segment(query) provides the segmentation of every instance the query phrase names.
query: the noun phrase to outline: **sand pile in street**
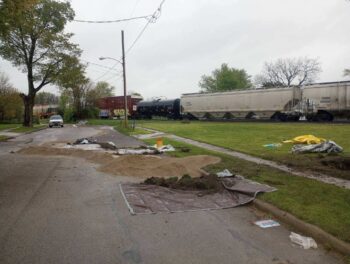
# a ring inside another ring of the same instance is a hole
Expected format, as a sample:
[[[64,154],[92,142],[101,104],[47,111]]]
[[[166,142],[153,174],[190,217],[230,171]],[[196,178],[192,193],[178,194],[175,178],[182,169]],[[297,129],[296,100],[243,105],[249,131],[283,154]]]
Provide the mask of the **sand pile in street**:
[[[205,172],[201,169],[209,165],[220,162],[220,158],[212,156],[203,155],[193,156],[182,158],[177,158],[162,156],[137,155],[125,156],[116,156],[109,153],[76,149],[69,149],[46,147],[30,147],[18,151],[18,153],[31,155],[52,156],[68,156],[72,157],[83,158],[89,161],[100,165],[98,169],[99,171],[119,176],[129,176],[146,178],[151,177],[180,177],[186,174],[196,177],[202,176]]]

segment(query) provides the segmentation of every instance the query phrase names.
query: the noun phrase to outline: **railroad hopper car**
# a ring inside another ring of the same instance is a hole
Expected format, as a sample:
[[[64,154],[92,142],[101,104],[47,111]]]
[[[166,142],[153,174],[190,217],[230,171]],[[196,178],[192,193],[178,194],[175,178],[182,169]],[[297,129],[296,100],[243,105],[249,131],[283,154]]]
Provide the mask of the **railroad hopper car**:
[[[306,118],[309,120],[318,121],[331,121],[335,118],[340,119],[350,119],[350,81],[343,81],[345,82],[324,83],[307,85],[302,88],[303,106]]]
[[[167,100],[163,100],[157,99],[159,100],[147,101],[142,101],[138,103],[137,108],[138,118],[143,118],[150,119],[153,117],[159,117],[171,119],[181,119],[180,106],[180,99]]]
[[[300,88],[296,87],[291,87],[289,88],[283,88],[244,90],[216,93],[202,93],[184,94],[181,98],[181,109],[183,115],[190,118],[203,119],[272,119],[284,121],[289,120],[299,120],[302,111],[299,108],[302,97]]]
[[[123,118],[125,110],[124,111],[125,104],[124,100],[124,96],[115,96],[113,97],[107,97],[99,99],[98,104],[98,106],[100,110],[100,118]],[[137,112],[137,103],[141,101],[142,97],[138,96],[130,95],[132,96],[127,96],[127,109],[128,113],[127,113],[129,117],[135,117]]]

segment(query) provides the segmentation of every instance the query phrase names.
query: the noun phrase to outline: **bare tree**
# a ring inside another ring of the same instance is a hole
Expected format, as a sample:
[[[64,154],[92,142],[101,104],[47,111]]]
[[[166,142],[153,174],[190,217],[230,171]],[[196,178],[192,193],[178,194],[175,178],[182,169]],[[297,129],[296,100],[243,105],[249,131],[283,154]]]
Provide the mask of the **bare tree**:
[[[301,58],[287,58],[283,59],[281,58],[274,62],[266,62],[264,65],[263,70],[261,74],[255,77],[255,82],[258,86],[267,87],[265,88],[274,87],[289,87],[294,85],[301,86],[301,85],[313,82],[317,79],[321,69],[320,63],[318,59],[309,58],[305,57]]]

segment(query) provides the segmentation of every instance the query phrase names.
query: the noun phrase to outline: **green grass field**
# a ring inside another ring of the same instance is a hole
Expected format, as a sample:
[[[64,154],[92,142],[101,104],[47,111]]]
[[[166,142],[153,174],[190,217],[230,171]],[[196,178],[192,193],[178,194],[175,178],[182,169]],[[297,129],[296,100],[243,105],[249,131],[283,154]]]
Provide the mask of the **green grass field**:
[[[344,148],[344,153],[339,156],[350,158],[350,125],[346,124],[327,124],[305,123],[237,123],[209,122],[201,122],[197,121],[189,123],[185,123],[172,121],[138,121],[137,125],[174,134],[180,136],[223,147],[271,160],[277,161],[302,170],[310,170],[325,173],[337,177],[350,179],[350,174],[348,170],[343,170],[323,165],[322,162],[324,155],[314,154],[292,154],[290,151],[293,144],[283,144],[281,148],[269,149],[262,145],[273,143],[279,143],[287,139],[306,134],[310,134],[327,139],[333,140]]]
[[[34,132],[46,127],[48,126],[45,124],[38,124],[40,125],[35,125],[32,127],[25,127],[21,126],[13,129],[11,130],[10,131],[10,132],[21,133],[25,133]]]
[[[7,141],[5,140],[9,139],[9,137],[1,135],[0,136],[0,142],[3,141]]]
[[[0,124],[0,131],[6,130],[13,129],[17,127],[21,126],[21,124]]]
[[[345,241],[350,242],[350,190],[348,190],[306,178],[294,176],[266,166],[257,165],[250,162],[246,161],[203,149],[165,138],[163,143],[173,145],[175,148],[186,147],[190,149],[188,153],[179,151],[173,152],[168,152],[168,155],[179,157],[194,155],[201,155],[205,154],[219,156],[222,160],[219,164],[208,166],[206,170],[213,173],[226,169],[261,183],[268,184],[277,188],[276,192],[259,195],[259,198],[276,206],[281,209],[289,212],[301,219],[307,222],[318,226],[324,230]],[[155,144],[155,139],[145,140],[145,142],[151,145]]]
[[[39,124],[35,125],[32,127],[23,127],[22,124],[0,124],[0,131],[8,130],[8,132],[21,133],[23,133],[34,132],[43,128],[47,126],[46,124]]]

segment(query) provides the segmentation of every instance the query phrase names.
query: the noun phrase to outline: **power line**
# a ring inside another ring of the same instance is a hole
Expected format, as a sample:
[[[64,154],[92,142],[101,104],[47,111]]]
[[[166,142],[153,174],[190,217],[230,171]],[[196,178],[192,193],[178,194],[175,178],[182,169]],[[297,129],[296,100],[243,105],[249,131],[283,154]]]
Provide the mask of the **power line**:
[[[127,55],[136,44],[143,34],[147,28],[151,23],[155,23],[159,18],[161,15],[162,7],[165,1],[166,0],[162,0],[160,4],[153,14],[149,16],[145,16],[141,18],[147,18],[147,22],[131,45],[129,47],[126,52]],[[117,62],[107,71],[103,74],[97,78],[93,80],[95,82],[101,79],[111,72],[111,70],[115,70],[114,69],[119,63]],[[98,21],[101,23],[102,23],[102,21]]]
[[[87,62],[88,67],[90,64],[96,66],[107,69],[111,70],[116,71],[114,68],[110,67],[109,67],[95,63],[88,61],[84,59],[80,59],[83,61]]]
[[[133,17],[129,18],[113,20],[81,20],[77,19],[73,20],[74,22],[87,23],[94,23],[98,24],[109,23],[117,23],[129,21],[133,20],[144,19],[148,20],[152,18],[152,15],[147,15],[145,16]]]
[[[95,82],[99,80],[107,75],[112,71],[110,70],[115,70],[115,68],[119,63],[120,62],[116,62],[110,69],[103,74],[97,78],[93,80]]]
[[[147,28],[151,23],[155,23],[159,18],[161,15],[162,7],[165,1],[166,0],[162,0],[162,1],[159,6],[153,14],[152,14],[151,18],[149,18],[147,23],[146,24],[142,29],[136,38],[127,50],[126,53],[129,53],[133,47],[134,47],[137,42],[141,37]]]

